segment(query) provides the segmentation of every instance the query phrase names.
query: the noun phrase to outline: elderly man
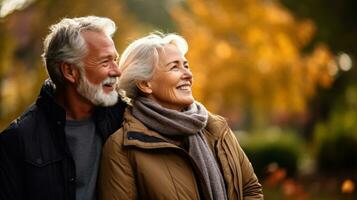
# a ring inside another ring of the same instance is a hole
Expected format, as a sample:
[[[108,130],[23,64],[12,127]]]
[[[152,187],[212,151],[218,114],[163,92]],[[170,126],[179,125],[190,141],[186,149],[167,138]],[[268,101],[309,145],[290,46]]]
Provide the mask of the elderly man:
[[[117,66],[118,54],[111,38],[116,29],[115,23],[107,18],[89,16],[78,18],[66,18],[52,26],[44,42],[44,51],[43,56],[50,80],[46,80],[36,101],[31,107],[0,134],[0,199],[13,200],[25,199],[32,200],[50,199],[55,200],[68,200],[81,199],[88,200],[97,199],[96,185],[98,170],[98,163],[102,146],[108,136],[121,126],[125,103],[118,99],[118,94],[115,89],[117,80],[121,73]]]

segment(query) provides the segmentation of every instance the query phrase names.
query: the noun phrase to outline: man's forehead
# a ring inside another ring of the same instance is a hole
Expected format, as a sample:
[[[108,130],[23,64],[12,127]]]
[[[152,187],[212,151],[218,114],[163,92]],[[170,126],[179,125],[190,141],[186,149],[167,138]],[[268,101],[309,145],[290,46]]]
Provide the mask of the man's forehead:
[[[91,44],[97,44],[101,42],[109,43],[113,43],[113,42],[112,38],[108,36],[104,33],[100,31],[97,31],[87,30],[82,32],[81,33],[82,37],[83,37],[86,42],[86,43]]]

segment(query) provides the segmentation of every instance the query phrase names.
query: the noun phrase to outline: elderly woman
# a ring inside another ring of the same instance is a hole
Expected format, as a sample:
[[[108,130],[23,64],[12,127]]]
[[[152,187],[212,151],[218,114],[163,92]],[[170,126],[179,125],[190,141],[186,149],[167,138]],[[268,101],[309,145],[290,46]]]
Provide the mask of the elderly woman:
[[[189,67],[188,62],[184,56],[188,49],[186,41],[180,36],[174,34],[162,35],[152,34],[137,40],[130,44],[124,52],[119,63],[122,73],[119,83],[119,88],[125,91],[127,96],[132,100],[132,105],[125,111],[123,127],[110,137],[103,150],[99,183],[100,196],[102,200],[123,199],[212,199],[216,200],[235,199],[263,199],[262,189],[253,170],[252,166],[226,122],[222,117],[209,113],[203,105],[196,101],[192,95],[192,87],[193,77]]]

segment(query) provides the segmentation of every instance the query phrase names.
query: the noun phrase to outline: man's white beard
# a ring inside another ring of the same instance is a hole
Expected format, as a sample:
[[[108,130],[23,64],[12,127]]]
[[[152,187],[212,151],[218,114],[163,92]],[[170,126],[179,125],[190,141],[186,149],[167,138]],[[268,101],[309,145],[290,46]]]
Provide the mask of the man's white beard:
[[[103,89],[103,85],[106,83],[112,83],[117,82],[117,78],[113,77],[109,77],[107,78],[101,83],[97,85],[90,83],[88,79],[85,77],[84,73],[80,73],[80,78],[79,83],[77,87],[77,92],[84,97],[90,101],[95,105],[100,106],[110,106],[116,104],[118,100],[118,94],[116,90],[115,89],[107,94],[104,93]],[[113,84],[114,89],[115,88],[116,84]]]

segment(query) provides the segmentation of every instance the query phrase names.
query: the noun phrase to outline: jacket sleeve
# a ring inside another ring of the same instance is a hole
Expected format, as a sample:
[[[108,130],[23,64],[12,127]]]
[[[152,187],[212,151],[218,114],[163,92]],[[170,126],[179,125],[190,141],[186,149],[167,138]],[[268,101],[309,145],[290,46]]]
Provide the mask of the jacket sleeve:
[[[23,179],[22,181],[23,173],[23,165],[22,158],[20,152],[22,152],[18,136],[16,133],[16,130],[10,128],[0,133],[0,199],[12,200],[16,200],[23,199]]]
[[[137,199],[137,191],[135,183],[135,179],[132,167],[128,159],[127,153],[122,147],[121,142],[116,139],[123,137],[123,135],[120,128],[120,130],[114,134],[109,138],[104,146],[102,154],[101,162],[101,166],[99,178],[99,196],[101,200],[120,200],[118,199],[132,200]]]
[[[227,145],[226,148],[235,158],[229,160],[236,163],[230,163],[230,165],[239,165],[234,167],[233,167],[238,174],[238,177],[241,176],[242,191],[241,192],[244,200],[257,200],[264,199],[261,185],[258,181],[258,179],[254,172],[253,167],[250,162],[248,158],[240,146],[233,132],[228,128],[227,133],[225,136],[224,141]]]

